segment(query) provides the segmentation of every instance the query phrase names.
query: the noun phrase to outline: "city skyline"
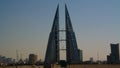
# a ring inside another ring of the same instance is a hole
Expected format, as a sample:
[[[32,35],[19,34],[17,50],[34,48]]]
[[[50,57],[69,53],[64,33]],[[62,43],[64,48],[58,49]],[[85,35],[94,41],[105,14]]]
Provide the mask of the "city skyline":
[[[35,1],[29,0],[23,1],[25,0],[17,1],[13,0],[9,1],[10,0],[3,1],[1,0],[0,3],[0,29],[0,54],[6,56],[16,58],[16,50],[20,51],[19,52],[19,54],[22,54],[26,59],[30,53],[34,53],[38,55],[39,58],[44,59],[46,48],[47,46],[48,36],[52,25],[53,19],[57,4],[59,3],[60,5],[60,23],[63,23],[61,24],[60,27],[61,29],[65,27],[63,25],[64,23],[64,7],[63,9],[64,3],[67,3],[69,12],[71,17],[73,27],[76,34],[78,46],[78,48],[83,50],[83,59],[85,60],[89,60],[90,57],[92,57],[96,60],[98,59],[97,56],[98,52],[99,54],[99,59],[102,60],[106,60],[106,54],[107,56],[110,52],[110,49],[109,44],[112,43],[120,43],[120,26],[119,28],[120,22],[119,24],[120,20],[120,8],[119,10],[120,4],[119,6],[120,1],[118,0],[112,1],[114,0],[99,0],[101,1],[91,0],[92,1],[87,0],[83,1],[84,0],[71,1],[73,0],[67,1],[61,1],[55,0],[51,1],[43,0],[37,0]]]

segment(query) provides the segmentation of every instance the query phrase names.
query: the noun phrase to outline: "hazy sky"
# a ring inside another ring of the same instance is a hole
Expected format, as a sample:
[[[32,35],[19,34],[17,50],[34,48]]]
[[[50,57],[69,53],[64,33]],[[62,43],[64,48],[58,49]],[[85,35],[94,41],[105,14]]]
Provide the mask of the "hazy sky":
[[[29,53],[34,53],[38,55],[40,59],[44,59],[44,57],[48,40],[49,33],[50,33],[56,8],[58,3],[59,3],[60,7],[60,19],[61,29],[63,29],[64,23],[64,4],[67,3],[68,8],[71,18],[74,30],[75,31],[78,44],[78,47],[83,50],[83,54],[84,60],[88,60],[92,56],[96,61],[97,57],[97,52],[99,55],[99,59],[102,60],[106,60],[106,54],[107,56],[110,52],[110,43],[120,43],[120,0],[0,0],[0,55],[1,55],[9,57],[16,58],[16,50],[18,50],[19,54],[22,54],[23,59],[28,57]]]

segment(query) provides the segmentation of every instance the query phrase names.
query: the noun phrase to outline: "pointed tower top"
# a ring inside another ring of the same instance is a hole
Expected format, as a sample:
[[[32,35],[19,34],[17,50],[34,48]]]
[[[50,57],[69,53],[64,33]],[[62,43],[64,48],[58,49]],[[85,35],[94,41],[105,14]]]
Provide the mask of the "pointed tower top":
[[[65,6],[65,14],[66,26],[67,29],[73,31],[72,25],[69,13],[67,7],[66,3]]]
[[[58,2],[57,9],[59,9],[59,4]]]
[[[52,29],[53,32],[55,29],[55,28],[59,28],[59,4],[58,4],[54,18]]]
[[[67,6],[65,2],[65,11],[69,12],[68,11]]]

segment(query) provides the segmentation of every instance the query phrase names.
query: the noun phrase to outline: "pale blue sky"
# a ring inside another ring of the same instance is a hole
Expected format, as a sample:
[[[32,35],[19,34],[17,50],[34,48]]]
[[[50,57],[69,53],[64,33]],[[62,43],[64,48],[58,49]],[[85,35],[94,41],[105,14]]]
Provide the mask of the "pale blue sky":
[[[92,56],[96,61],[97,57],[97,51],[99,54],[99,59],[104,60],[106,60],[106,55],[110,53],[110,48],[109,44],[112,43],[120,43],[120,0],[0,0],[0,55],[4,55],[4,56],[16,58],[16,50],[18,50],[20,54],[21,52],[23,56],[23,58],[27,58],[29,53],[33,53],[37,54],[40,58],[44,59],[44,56],[47,44],[49,33],[50,32],[53,21],[54,16],[57,5],[59,2],[60,8],[60,19],[61,29],[64,28],[64,18],[64,4],[67,3],[68,8],[71,18],[74,30],[75,31],[78,44],[78,47],[83,50],[83,54],[84,60],[88,60]]]

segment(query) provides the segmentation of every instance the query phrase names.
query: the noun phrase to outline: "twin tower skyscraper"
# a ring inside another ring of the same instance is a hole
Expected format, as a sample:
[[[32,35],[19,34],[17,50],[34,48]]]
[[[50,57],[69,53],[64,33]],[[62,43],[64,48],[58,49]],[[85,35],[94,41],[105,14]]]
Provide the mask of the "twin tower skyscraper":
[[[56,63],[60,61],[60,50],[59,41],[60,43],[59,34],[60,30],[59,29],[59,6],[58,4],[55,15],[53,22],[52,28],[50,33],[49,36],[47,48],[46,52],[45,59],[44,63],[47,65],[48,64],[52,64]],[[77,46],[77,43],[74,31],[73,32],[73,28],[72,26],[70,17],[68,11],[66,4],[65,6],[65,30],[64,30],[66,34],[66,40],[65,38],[66,44],[66,59],[67,63],[71,64],[80,63],[80,54],[79,50]]]

